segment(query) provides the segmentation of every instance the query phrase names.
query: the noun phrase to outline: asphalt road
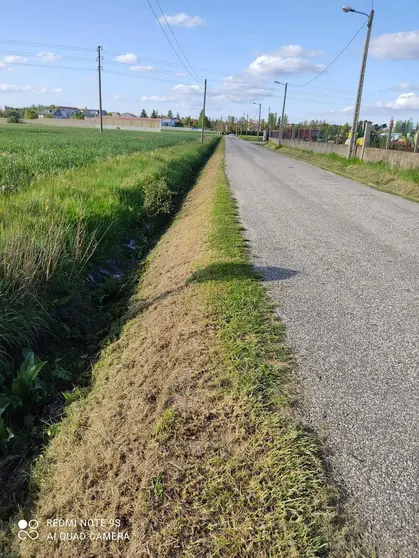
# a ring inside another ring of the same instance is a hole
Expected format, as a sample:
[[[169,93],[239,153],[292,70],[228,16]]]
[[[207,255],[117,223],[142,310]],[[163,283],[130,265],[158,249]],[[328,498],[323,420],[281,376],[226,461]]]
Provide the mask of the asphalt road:
[[[235,138],[227,138],[226,170],[251,247],[253,260],[265,279],[268,291],[286,324],[290,342],[296,356],[304,394],[304,416],[326,442],[331,452],[331,461],[336,478],[344,484],[368,535],[377,545],[380,558],[419,558],[419,204],[377,191],[353,181]]]

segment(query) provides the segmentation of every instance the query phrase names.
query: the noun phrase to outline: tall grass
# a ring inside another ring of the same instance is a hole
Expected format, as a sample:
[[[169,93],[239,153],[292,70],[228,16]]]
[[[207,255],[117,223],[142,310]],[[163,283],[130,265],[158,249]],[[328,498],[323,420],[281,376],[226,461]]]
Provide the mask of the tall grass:
[[[64,298],[68,300],[90,296],[86,286],[86,274],[106,259],[120,253],[124,243],[135,235],[145,241],[139,251],[147,249],[147,237],[157,230],[173,209],[175,199],[187,186],[215,144],[211,141],[202,145],[191,143],[135,155],[123,156],[76,171],[68,171],[56,176],[50,176],[36,182],[32,187],[18,191],[12,196],[0,197],[0,333],[0,374],[7,372],[7,364],[18,349],[32,345],[54,322],[56,303]]]

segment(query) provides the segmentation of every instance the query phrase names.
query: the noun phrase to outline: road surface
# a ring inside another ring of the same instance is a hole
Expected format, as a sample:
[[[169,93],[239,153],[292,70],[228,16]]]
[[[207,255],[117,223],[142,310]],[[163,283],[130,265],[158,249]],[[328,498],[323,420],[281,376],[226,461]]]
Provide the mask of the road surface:
[[[251,247],[253,260],[265,279],[268,291],[287,327],[290,342],[296,356],[304,394],[304,417],[325,440],[332,453],[331,461],[335,475],[343,483],[365,526],[367,536],[377,544],[380,558],[419,558],[419,204],[380,192],[343,177],[235,138],[226,140],[226,170]]]

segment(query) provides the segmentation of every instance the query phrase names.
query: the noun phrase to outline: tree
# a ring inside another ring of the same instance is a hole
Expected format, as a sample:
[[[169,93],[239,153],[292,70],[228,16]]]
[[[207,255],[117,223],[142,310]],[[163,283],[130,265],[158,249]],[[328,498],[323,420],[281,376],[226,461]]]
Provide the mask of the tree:
[[[192,120],[190,116],[187,116],[182,118],[182,122],[183,126],[187,127],[191,127],[192,125]]]
[[[158,113],[157,111],[153,109],[152,113],[151,114],[151,118],[158,118]]]
[[[169,109],[167,113],[167,115],[169,119],[173,119],[173,113],[171,109]]]
[[[24,118],[27,119],[37,119],[38,115],[38,111],[36,109],[32,108],[26,108],[24,112]]]
[[[81,113],[77,113],[72,116],[72,119],[80,120],[84,120],[85,118],[85,116]]]
[[[176,119],[179,119],[180,121],[180,115],[178,111],[176,114]]]
[[[204,128],[207,129],[211,129],[211,123],[208,117],[206,116],[205,115],[204,124]],[[204,112],[203,109],[202,109],[199,116],[199,125],[202,129],[203,115]]]
[[[146,112],[144,108],[143,110],[142,108],[140,116],[142,118],[146,118],[148,117]]]
[[[20,120],[18,111],[9,110],[7,121],[9,123],[20,123]]]

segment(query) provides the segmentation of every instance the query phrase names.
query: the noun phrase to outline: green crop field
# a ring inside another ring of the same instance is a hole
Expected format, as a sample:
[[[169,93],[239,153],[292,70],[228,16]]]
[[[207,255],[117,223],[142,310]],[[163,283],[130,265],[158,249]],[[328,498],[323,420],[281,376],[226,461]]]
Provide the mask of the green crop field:
[[[86,358],[90,350],[94,356],[112,311],[112,304],[118,304],[129,284],[128,268],[135,269],[156,239],[216,145],[218,138],[207,137],[202,145],[199,135],[107,130],[102,134],[97,130],[12,124],[0,127],[0,291],[0,521],[9,508],[3,482],[15,482],[14,495],[24,476],[17,472],[44,439],[43,409],[57,399],[62,391],[78,384],[80,376],[89,372]]]
[[[152,132],[140,132],[116,130],[106,130],[102,135],[97,129],[61,128],[50,126],[15,124],[2,124],[0,128],[0,191],[13,191],[22,186],[27,186],[42,175],[56,173],[62,170],[88,166],[93,163],[115,156],[128,154],[176,145],[181,143],[199,140],[199,134],[195,133],[171,134],[164,134]]]

